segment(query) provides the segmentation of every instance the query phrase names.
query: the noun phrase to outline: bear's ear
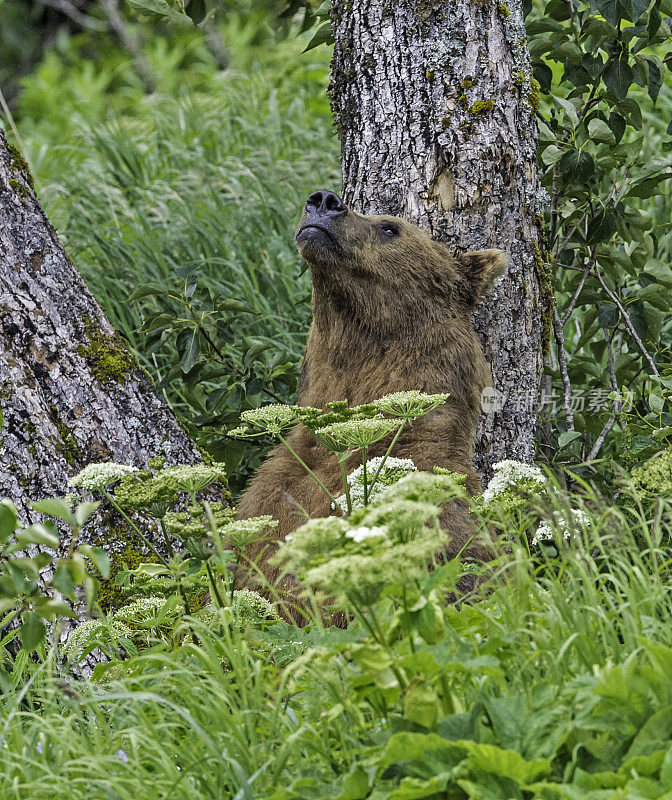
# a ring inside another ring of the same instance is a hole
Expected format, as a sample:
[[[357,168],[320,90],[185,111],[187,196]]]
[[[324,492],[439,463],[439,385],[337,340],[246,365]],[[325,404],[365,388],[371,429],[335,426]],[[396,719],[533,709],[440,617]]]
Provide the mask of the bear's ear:
[[[481,251],[468,252],[457,256],[457,260],[461,275],[460,288],[460,294],[468,306],[477,306],[492,289],[495,280],[501,276],[508,265],[509,261],[507,254],[497,249],[490,249]]]

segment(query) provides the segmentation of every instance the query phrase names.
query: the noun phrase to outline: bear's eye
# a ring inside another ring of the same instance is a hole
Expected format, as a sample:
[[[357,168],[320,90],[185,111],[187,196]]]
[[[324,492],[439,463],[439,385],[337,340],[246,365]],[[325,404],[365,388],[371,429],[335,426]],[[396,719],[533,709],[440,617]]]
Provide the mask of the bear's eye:
[[[395,223],[391,222],[384,222],[379,225],[379,230],[384,234],[391,237],[398,236],[400,232],[400,226]]]

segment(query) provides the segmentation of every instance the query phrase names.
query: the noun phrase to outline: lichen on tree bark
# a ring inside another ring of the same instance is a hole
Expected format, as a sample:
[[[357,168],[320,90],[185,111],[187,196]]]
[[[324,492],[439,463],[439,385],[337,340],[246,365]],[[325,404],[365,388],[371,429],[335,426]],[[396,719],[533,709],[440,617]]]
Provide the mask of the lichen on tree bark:
[[[539,97],[530,70],[520,0],[503,5],[483,0],[417,0],[398,3],[387,0],[332,0],[332,24],[335,43],[330,88],[332,107],[341,142],[344,200],[364,213],[388,213],[411,219],[455,251],[498,247],[510,253],[512,263],[493,294],[475,315],[475,323],[493,373],[494,385],[506,398],[502,410],[482,415],[477,441],[477,465],[486,476],[493,462],[508,457],[530,460],[534,452],[534,430],[543,357],[544,331],[548,329],[543,288],[543,260],[539,256],[539,224],[542,194],[537,181],[535,107]]]

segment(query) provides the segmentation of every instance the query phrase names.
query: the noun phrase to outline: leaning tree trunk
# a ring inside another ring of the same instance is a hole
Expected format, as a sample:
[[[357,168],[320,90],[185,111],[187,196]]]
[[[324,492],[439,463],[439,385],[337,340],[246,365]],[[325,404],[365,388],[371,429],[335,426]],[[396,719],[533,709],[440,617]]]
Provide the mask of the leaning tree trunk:
[[[90,462],[110,461],[145,467],[151,456],[165,455],[169,463],[199,461],[197,450],[156,394],[148,378],[124,343],[120,341],[62,248],[35,195],[25,162],[0,131],[0,421],[0,497],[11,498],[26,523],[35,517],[27,501],[66,492],[68,479]],[[122,543],[109,541],[110,550]]]
[[[493,462],[503,458],[532,459],[546,320],[543,298],[543,263],[539,251],[540,190],[537,182],[535,110],[539,96],[531,76],[520,0],[498,4],[489,0],[407,0],[395,4],[385,0],[332,0],[332,25],[335,42],[330,93],[341,144],[344,200],[365,213],[389,213],[410,219],[455,250],[497,247],[510,253],[511,265],[492,296],[474,318],[497,388],[505,397],[501,410],[482,415],[477,444],[477,465],[486,476]]]

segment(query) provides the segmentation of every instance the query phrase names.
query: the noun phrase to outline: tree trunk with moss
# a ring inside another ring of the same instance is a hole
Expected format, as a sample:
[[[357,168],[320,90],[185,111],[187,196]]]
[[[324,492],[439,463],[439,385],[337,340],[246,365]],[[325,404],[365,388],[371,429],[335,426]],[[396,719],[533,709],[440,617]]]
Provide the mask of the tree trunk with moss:
[[[197,450],[155,392],[149,378],[113,330],[61,246],[38,201],[27,166],[18,151],[8,144],[4,133],[0,129],[0,496],[12,499],[25,523],[35,518],[28,501],[67,492],[68,479],[90,462],[112,461],[144,467],[152,456],[165,455],[168,463],[193,463],[199,460]],[[113,551],[128,544],[110,532],[108,542],[99,542]]]
[[[474,317],[503,407],[482,414],[477,440],[477,466],[486,477],[493,462],[504,458],[531,459],[534,452],[534,434],[545,339],[549,330],[544,299],[546,278],[538,243],[541,194],[537,180],[535,111],[538,101],[538,88],[531,76],[520,0],[500,5],[489,0],[417,0],[395,4],[385,0],[332,0],[332,25],[335,42],[330,93],[341,144],[344,201],[364,213],[390,213],[419,224],[455,251],[497,247],[510,253],[511,264],[495,291]]]

